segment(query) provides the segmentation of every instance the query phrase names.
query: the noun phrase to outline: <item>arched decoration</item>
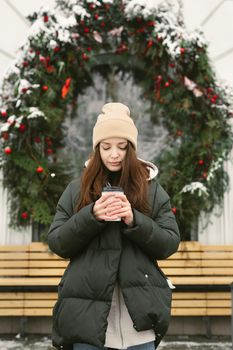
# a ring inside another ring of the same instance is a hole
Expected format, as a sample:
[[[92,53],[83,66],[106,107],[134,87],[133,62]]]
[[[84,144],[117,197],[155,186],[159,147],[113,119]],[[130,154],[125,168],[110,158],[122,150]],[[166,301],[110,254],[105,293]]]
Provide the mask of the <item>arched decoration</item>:
[[[125,1],[115,0],[72,0],[68,1],[58,0],[56,10],[43,9],[29,17],[32,24],[27,38],[18,55],[16,60],[5,76],[2,85],[0,107],[1,114],[2,166],[4,178],[4,186],[9,189],[10,196],[12,224],[19,226],[32,222],[42,224],[46,227],[50,224],[58,198],[71,177],[66,155],[62,155],[63,137],[62,124],[66,115],[75,111],[77,96],[93,83],[92,74],[96,71],[105,77],[114,65],[121,72],[131,71],[134,81],[142,87],[143,93],[141,98],[150,102],[150,113],[153,123],[162,122],[168,131],[167,146],[155,160],[160,170],[159,180],[171,196],[172,207],[178,221],[183,239],[188,239],[192,225],[197,219],[201,211],[211,211],[215,204],[220,203],[228,183],[228,178],[222,166],[227,157],[232,146],[232,133],[228,122],[232,115],[229,98],[227,90],[218,84],[208,58],[206,43],[201,32],[188,33],[183,25],[170,9],[163,7],[152,7],[140,0]]]

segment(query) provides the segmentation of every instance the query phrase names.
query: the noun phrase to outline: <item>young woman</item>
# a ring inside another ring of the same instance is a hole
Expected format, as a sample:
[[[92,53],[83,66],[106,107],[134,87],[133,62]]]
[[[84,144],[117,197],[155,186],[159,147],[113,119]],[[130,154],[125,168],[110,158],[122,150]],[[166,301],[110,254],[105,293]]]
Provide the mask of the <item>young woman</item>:
[[[72,181],[65,190],[58,203],[55,217],[49,231],[48,240],[51,250],[63,258],[71,260],[59,284],[58,291],[59,296],[53,312],[53,343],[58,349],[95,350],[106,348],[138,350],[152,350],[156,348],[167,330],[170,318],[171,298],[170,284],[157,264],[156,259],[165,259],[176,251],[180,242],[179,231],[170,204],[168,195],[156,180],[157,170],[155,165],[137,158],[136,154],[137,144],[137,129],[131,117],[128,107],[120,103],[109,103],[104,105],[93,130],[93,145],[94,153],[86,164],[80,181]],[[120,186],[124,192],[101,192],[105,186]]]

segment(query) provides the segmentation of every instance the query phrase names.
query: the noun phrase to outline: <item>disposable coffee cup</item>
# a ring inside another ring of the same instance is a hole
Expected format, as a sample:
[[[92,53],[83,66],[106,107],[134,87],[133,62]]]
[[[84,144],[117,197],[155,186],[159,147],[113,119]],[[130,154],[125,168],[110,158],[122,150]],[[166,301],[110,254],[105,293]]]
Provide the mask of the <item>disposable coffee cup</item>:
[[[121,193],[124,194],[123,188],[118,186],[107,186],[103,188],[102,192],[102,196],[106,195],[107,194],[112,193],[113,195],[117,193]],[[113,220],[109,218],[109,219],[104,220],[107,221],[121,221],[121,218],[118,218]]]

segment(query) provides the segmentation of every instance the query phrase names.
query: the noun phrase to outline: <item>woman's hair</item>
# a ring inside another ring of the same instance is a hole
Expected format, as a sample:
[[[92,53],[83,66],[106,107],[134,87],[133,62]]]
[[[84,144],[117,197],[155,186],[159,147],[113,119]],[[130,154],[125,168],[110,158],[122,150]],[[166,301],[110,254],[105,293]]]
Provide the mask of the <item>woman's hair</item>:
[[[149,172],[146,164],[142,162],[137,158],[136,153],[131,143],[129,141],[127,147],[127,152],[122,164],[122,171],[117,172],[111,185],[120,186],[123,188],[124,192],[132,206],[134,208],[145,214],[149,214],[150,210],[147,194],[148,194],[148,180]],[[76,209],[77,212],[83,207],[96,200],[100,197],[104,185],[109,181],[108,177],[109,171],[104,165],[101,159],[99,145],[98,144],[88,163],[88,165],[84,170],[81,179],[80,193]]]

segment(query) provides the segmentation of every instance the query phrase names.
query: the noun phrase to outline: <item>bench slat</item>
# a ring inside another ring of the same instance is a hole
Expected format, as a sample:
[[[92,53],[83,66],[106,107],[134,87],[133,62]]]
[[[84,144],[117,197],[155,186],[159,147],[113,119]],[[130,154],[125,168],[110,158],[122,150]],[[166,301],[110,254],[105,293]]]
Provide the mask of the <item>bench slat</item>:
[[[226,309],[220,308],[214,308],[210,309],[204,308],[188,308],[176,309],[176,308],[171,310],[171,315],[174,316],[231,316],[231,309],[227,308]]]
[[[195,268],[165,268],[163,269],[164,273],[170,276],[177,276],[175,275],[181,276],[185,276],[196,275],[200,276],[202,275],[211,276],[215,276],[219,275],[219,276],[223,275],[224,276],[228,275],[233,276],[233,267],[225,267],[224,269],[220,268],[207,268],[197,267]]]
[[[0,286],[57,286],[60,280],[60,278],[34,278],[30,277],[26,278],[19,278],[15,277],[17,278],[0,278]]]

